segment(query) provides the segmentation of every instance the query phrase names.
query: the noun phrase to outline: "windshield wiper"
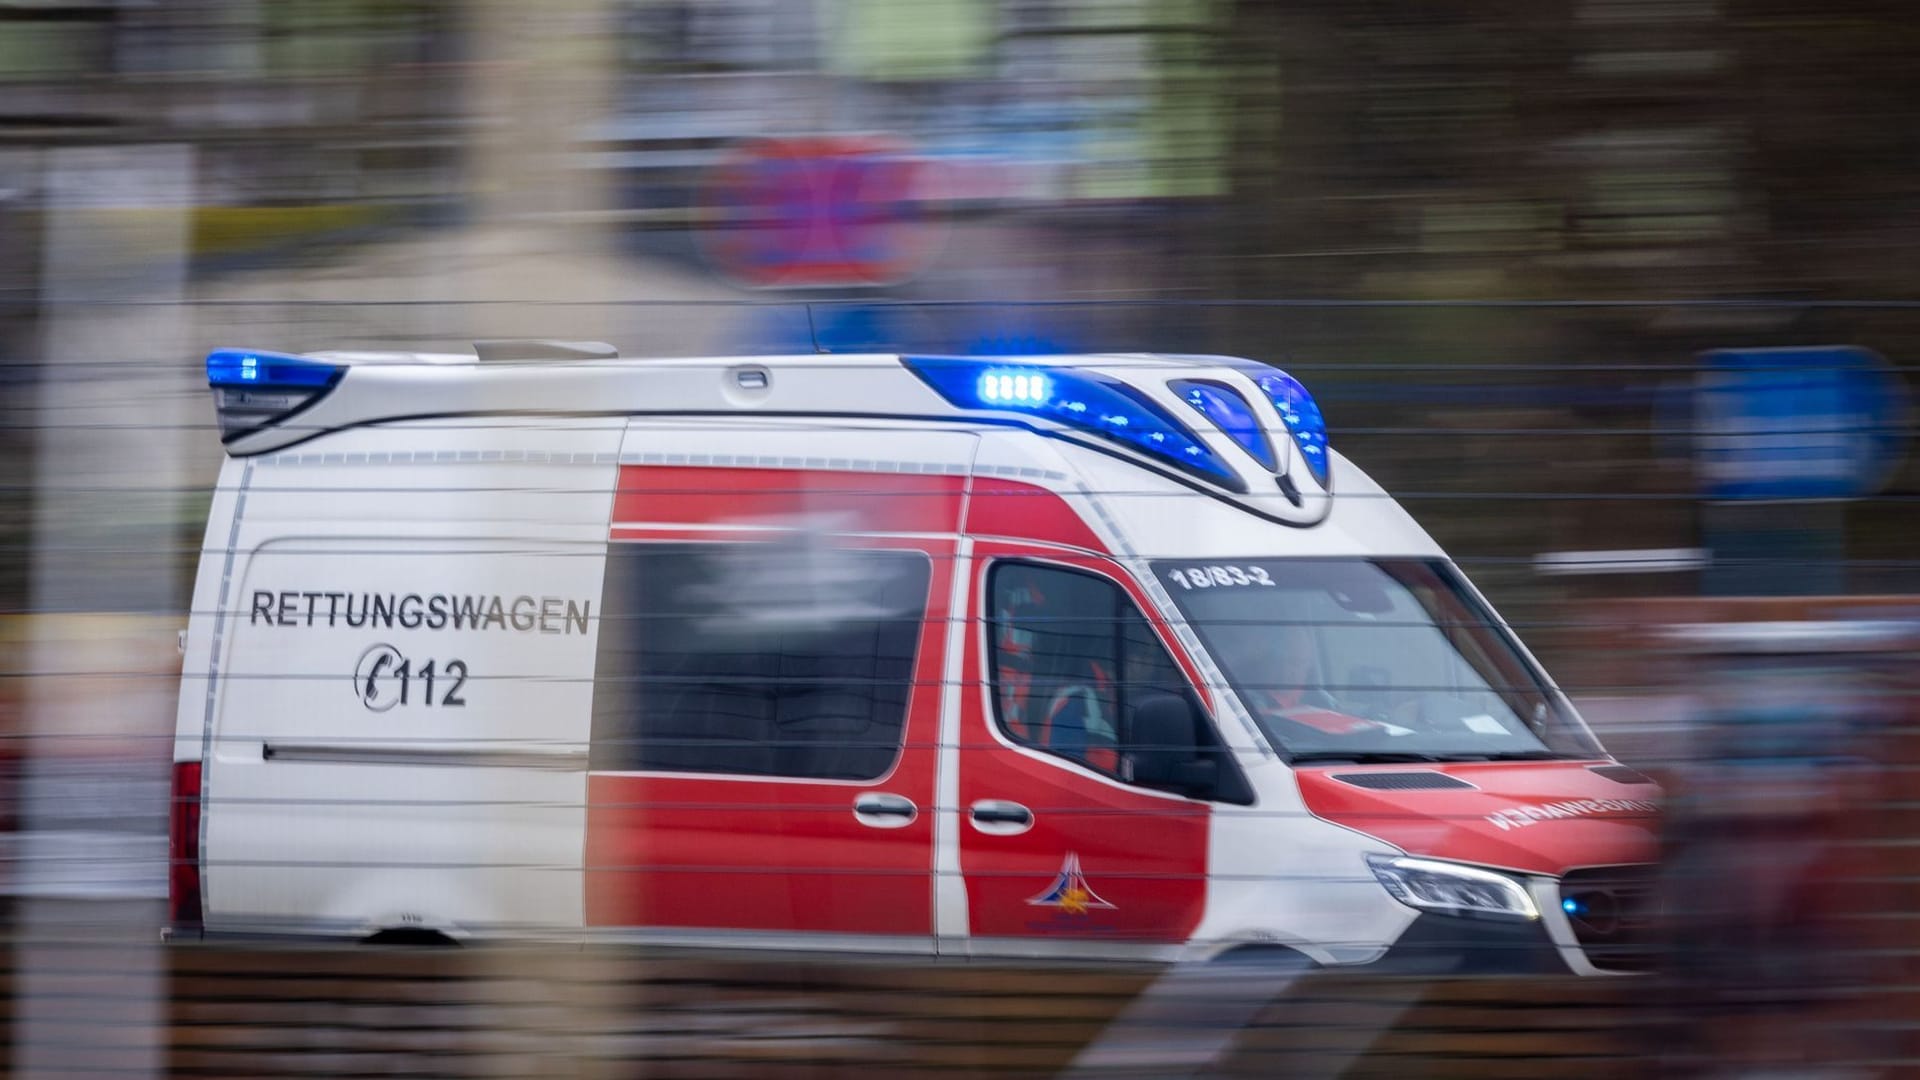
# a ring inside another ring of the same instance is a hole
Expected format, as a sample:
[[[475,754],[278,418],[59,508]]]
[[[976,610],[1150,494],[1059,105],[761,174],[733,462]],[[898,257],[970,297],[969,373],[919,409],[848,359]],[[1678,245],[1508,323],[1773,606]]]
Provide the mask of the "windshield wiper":
[[[1579,760],[1583,756],[1548,750],[1519,750],[1517,751],[1500,751],[1474,755],[1476,757],[1491,761],[1565,760]]]
[[[1291,758],[1292,764],[1321,763],[1382,764],[1389,763],[1428,763],[1446,760],[1442,755],[1408,752],[1333,751],[1295,753]]]

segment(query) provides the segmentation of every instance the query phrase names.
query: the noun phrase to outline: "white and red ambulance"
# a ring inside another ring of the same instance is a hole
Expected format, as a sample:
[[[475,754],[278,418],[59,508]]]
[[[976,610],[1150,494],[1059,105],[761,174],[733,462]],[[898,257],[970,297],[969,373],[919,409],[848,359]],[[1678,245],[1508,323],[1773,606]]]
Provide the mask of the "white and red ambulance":
[[[1594,972],[1643,965],[1657,788],[1610,757],[1484,599],[1391,496],[1329,447],[1318,408],[1300,383],[1272,367],[1225,357],[1118,355],[983,359],[875,354],[622,361],[597,346],[487,344],[477,355],[215,351],[207,364],[226,450],[194,593],[175,748],[172,933],[603,937],[700,945],[1176,960],[1280,949],[1322,963]]]

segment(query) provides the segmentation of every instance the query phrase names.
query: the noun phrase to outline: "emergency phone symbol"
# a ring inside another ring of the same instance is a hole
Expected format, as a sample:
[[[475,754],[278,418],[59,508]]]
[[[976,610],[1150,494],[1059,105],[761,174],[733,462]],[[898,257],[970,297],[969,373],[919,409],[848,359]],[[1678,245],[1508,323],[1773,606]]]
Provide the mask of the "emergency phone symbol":
[[[357,662],[353,678],[355,693],[364,707],[373,712],[385,712],[397,706],[464,707],[467,703],[461,694],[469,676],[469,667],[463,659],[426,659],[420,663],[403,655],[393,646],[382,643],[370,647]],[[417,693],[412,685],[417,681],[423,685]],[[436,684],[443,692],[436,698]]]
[[[398,704],[403,698],[402,687],[407,677],[398,670],[404,665],[404,658],[395,647],[385,644],[376,644],[364,652],[355,668],[354,679],[355,692],[364,707],[375,712],[384,712]]]

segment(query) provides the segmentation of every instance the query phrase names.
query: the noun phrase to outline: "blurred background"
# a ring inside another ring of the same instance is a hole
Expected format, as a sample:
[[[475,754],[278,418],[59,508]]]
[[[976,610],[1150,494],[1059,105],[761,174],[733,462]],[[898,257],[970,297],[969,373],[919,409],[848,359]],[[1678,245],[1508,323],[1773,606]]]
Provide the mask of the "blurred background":
[[[167,766],[186,598],[220,452],[200,361],[211,347],[464,349],[484,337],[599,339],[632,356],[813,350],[1221,352],[1284,365],[1318,394],[1336,443],[1408,506],[1522,633],[1619,757],[1652,771],[1683,768],[1707,689],[1747,669],[1701,659],[1670,632],[1704,623],[1781,622],[1831,660],[1817,626],[1920,617],[1920,478],[1910,453],[1912,373],[1920,336],[1920,21],[1885,0],[1423,0],[189,0],[0,0],[0,568],[0,725],[4,725],[13,1069],[281,1070],[207,1048],[335,1047],[322,1074],[452,1065],[365,1018],[299,1031],[320,1006],[271,1018],[277,1037],[183,1006],[221,973],[181,971],[152,935],[165,891]],[[1488,1076],[1641,1069],[1659,1045],[1613,990],[1538,990],[1532,1043],[1461,1004],[1396,1053],[1401,1076],[1456,1057]],[[560,1017],[585,976],[571,966],[541,983],[557,1012],[513,1019],[526,1074],[608,1075],[672,1059],[727,1076],[749,1053],[737,1041],[597,1044],[589,1070]],[[1872,912],[1879,960],[1910,964],[1919,797],[1894,785],[1850,790],[1888,903]],[[749,1028],[815,1018],[761,1064],[786,1072],[898,1038],[879,1020],[798,1004],[874,974],[808,970],[764,994]],[[1869,1019],[1872,1069],[1920,1071],[1917,999],[1888,990]],[[1920,757],[1898,687],[1878,752],[1897,782]],[[1101,1028],[1084,1009],[1036,1056],[996,1064],[1050,1071]],[[1911,647],[1876,638],[1875,669],[1899,684]],[[680,972],[719,1001],[747,993],[725,975]]]

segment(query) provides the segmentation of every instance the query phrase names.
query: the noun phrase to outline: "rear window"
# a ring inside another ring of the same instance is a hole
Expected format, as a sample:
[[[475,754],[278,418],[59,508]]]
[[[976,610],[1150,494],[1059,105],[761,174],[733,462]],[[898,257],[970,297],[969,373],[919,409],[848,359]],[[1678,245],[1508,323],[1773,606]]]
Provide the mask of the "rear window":
[[[888,772],[900,749],[931,570],[921,553],[765,543],[616,543],[609,548],[594,689],[592,768],[604,771],[662,771],[853,780],[874,779]]]

